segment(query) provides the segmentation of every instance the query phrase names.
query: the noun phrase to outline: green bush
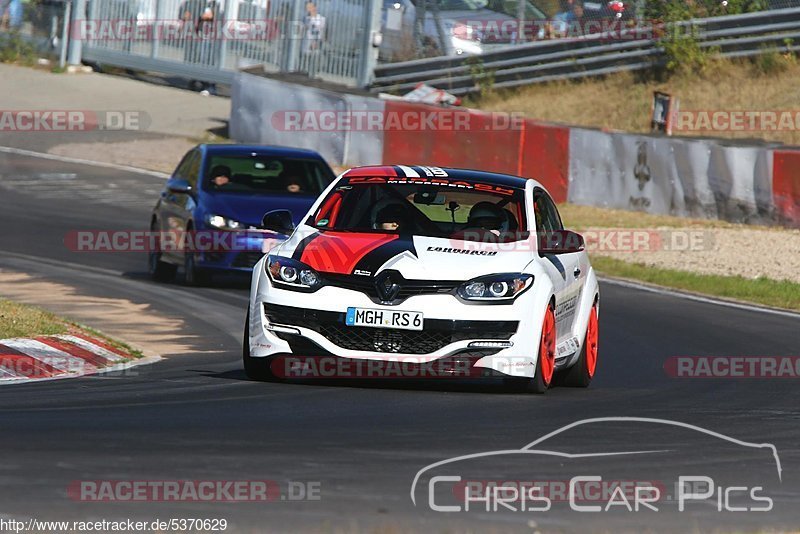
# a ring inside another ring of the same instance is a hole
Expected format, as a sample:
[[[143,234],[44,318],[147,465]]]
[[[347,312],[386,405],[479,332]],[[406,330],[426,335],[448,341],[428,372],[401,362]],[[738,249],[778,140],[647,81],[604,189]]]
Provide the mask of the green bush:
[[[36,63],[37,56],[35,47],[32,45],[16,32],[0,34],[0,62],[5,63],[16,63],[29,66]]]
[[[796,59],[793,53],[789,52],[782,53],[776,47],[764,47],[761,54],[754,58],[754,64],[758,72],[767,75],[774,75],[784,72],[796,64]]]
[[[473,79],[475,85],[479,91],[480,97],[485,97],[492,92],[494,84],[495,75],[494,70],[486,69],[480,57],[478,56],[474,56],[467,58],[463,63],[468,66],[469,72]]]
[[[702,27],[692,23],[678,25],[679,22],[688,21],[696,17],[698,9],[697,4],[689,3],[679,0],[669,0],[658,4],[662,18],[665,23],[665,34],[660,40],[660,44],[666,54],[666,71],[671,74],[680,73],[699,72],[704,70],[710,58],[715,54],[716,50],[702,48],[697,38]]]

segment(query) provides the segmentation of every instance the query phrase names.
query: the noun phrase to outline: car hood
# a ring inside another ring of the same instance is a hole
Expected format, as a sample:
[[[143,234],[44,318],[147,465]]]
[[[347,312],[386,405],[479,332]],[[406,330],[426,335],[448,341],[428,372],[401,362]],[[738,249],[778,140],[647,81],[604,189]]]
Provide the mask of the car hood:
[[[294,223],[298,224],[315,200],[313,196],[283,195],[253,195],[223,194],[218,193],[214,194],[206,194],[203,203],[206,213],[218,215],[239,221],[251,226],[260,226],[263,216],[267,211],[279,209],[287,209],[291,212]]]
[[[391,269],[399,271],[405,278],[431,280],[466,280],[482,275],[498,273],[521,272],[531,260],[531,254],[524,242],[500,244],[491,244],[439,238],[372,233],[338,232],[329,231],[321,232],[312,231],[297,231],[280,249],[280,253],[300,260],[322,273],[351,274],[366,276],[373,276],[384,270]]]

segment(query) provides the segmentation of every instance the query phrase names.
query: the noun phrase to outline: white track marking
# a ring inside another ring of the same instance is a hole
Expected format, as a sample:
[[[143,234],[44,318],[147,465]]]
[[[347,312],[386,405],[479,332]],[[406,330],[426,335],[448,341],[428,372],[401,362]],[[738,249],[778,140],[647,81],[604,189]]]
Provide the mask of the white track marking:
[[[100,356],[110,361],[119,361],[124,359],[123,357],[89,341],[85,340],[85,339],[70,335],[58,335],[55,337],[69,342],[83,349]]]
[[[623,280],[598,276],[598,279],[602,282],[630,288],[637,289],[663,295],[682,298],[689,300],[750,311],[765,313],[800,319],[800,313],[784,310],[770,308],[762,306],[752,305],[692,294],[680,291]]]
[[[34,157],[68,163],[72,163],[98,167],[108,168],[152,176],[161,179],[165,179],[170,178],[168,174],[155,171],[147,170],[131,166],[110,163],[100,162],[78,158],[62,156],[10,147],[0,146],[0,153],[8,153]]]

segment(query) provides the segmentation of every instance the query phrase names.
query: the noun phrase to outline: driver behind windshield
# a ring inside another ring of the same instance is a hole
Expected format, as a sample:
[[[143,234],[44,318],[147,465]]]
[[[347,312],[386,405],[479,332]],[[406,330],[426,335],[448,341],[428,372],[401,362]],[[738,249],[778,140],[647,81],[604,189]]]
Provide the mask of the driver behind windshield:
[[[210,176],[211,176],[211,183],[213,183],[216,188],[220,188],[226,185],[230,182],[231,169],[225,165],[217,165],[212,168]]]
[[[394,204],[381,208],[376,217],[376,229],[387,231],[396,232],[405,229],[406,224],[404,211],[401,206]]]
[[[496,236],[500,236],[503,226],[506,221],[506,217],[504,216],[503,209],[487,201],[476,203],[471,209],[468,218],[467,226],[470,228],[479,228],[490,232]]]

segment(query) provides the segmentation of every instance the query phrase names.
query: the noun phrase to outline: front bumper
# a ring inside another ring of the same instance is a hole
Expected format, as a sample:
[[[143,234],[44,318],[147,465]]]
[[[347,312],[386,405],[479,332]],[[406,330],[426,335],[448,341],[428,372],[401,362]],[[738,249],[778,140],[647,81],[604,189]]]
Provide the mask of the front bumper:
[[[475,366],[494,370],[505,375],[533,377],[535,369],[541,321],[537,308],[544,310],[544,304],[538,305],[535,285],[510,304],[498,305],[466,304],[451,295],[416,295],[394,306],[376,305],[367,295],[359,291],[330,286],[323,287],[314,293],[303,293],[273,287],[263,270],[263,262],[259,262],[254,270],[250,307],[250,357],[264,357],[289,354],[305,356],[334,356],[348,359],[411,362],[421,364],[454,357],[472,358]],[[424,316],[424,328],[420,331],[382,328],[346,326],[345,321],[346,308],[351,307],[422,312]]]
[[[208,250],[200,250],[196,255],[195,259],[197,267],[205,269],[220,271],[233,271],[245,273],[250,273],[258,262],[270,248],[279,244],[284,240],[275,238],[273,234],[252,231],[240,232],[209,231],[211,245]],[[215,233],[221,236],[219,240],[222,246],[213,246]]]

